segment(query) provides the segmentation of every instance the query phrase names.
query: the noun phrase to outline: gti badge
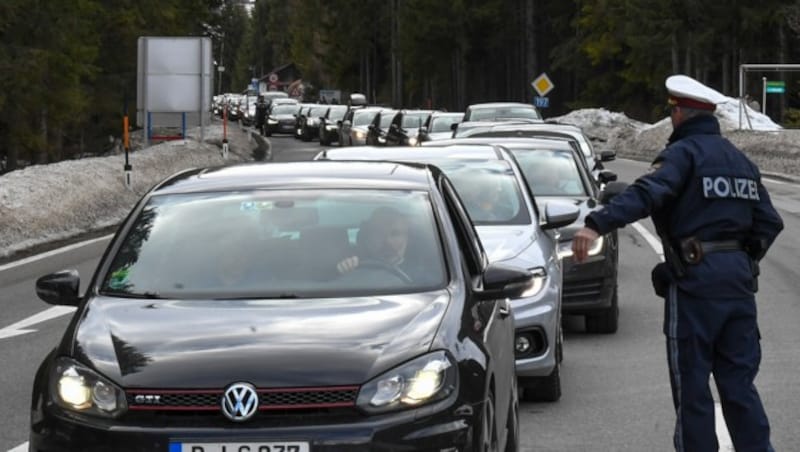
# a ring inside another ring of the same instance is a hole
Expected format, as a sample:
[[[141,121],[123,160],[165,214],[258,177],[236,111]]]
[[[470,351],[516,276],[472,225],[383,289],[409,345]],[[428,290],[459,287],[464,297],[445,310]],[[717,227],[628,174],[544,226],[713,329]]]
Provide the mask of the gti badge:
[[[222,398],[222,410],[224,415],[229,419],[238,422],[249,420],[258,410],[259,399],[258,395],[254,387],[247,383],[235,383],[228,387],[225,391]]]
[[[141,405],[157,405],[161,404],[161,395],[155,395],[149,394],[145,395],[143,394],[139,394],[134,397],[134,403]]]

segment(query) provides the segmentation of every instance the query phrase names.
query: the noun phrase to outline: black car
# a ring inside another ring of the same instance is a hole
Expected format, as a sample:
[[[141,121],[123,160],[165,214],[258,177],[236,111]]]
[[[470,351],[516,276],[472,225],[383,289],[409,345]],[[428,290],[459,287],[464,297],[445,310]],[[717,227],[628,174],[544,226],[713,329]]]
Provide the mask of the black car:
[[[460,131],[459,137],[505,137],[552,138],[569,139],[581,152],[585,159],[589,170],[601,186],[605,183],[599,180],[601,173],[604,169],[603,162],[608,162],[616,159],[616,152],[610,151],[596,152],[589,139],[580,127],[568,124],[546,122],[537,124],[523,123],[495,123],[484,126],[475,127],[467,130]]]
[[[578,264],[572,260],[572,238],[579,228],[583,226],[586,215],[599,208],[627,186],[623,183],[615,182],[617,175],[604,169],[600,174],[600,180],[607,185],[602,190],[589,172],[583,155],[569,140],[557,138],[549,139],[482,137],[458,139],[439,142],[465,144],[490,143],[507,148],[514,156],[538,202],[557,201],[569,202],[579,207],[580,215],[576,222],[560,229],[559,254],[563,262],[563,289],[562,310],[564,314],[585,316],[586,331],[592,333],[611,334],[617,332],[619,308],[617,288],[619,255],[617,230],[607,234],[596,241],[585,262]]]
[[[82,296],[77,271],[67,270],[41,277],[36,284],[38,296],[50,304],[78,306],[61,341],[44,360],[36,374],[31,404],[30,449],[37,451],[161,451],[168,452],[271,451],[298,452],[343,451],[518,450],[518,398],[514,369],[514,318],[508,301],[533,288],[534,276],[525,269],[490,263],[450,181],[434,166],[380,162],[304,162],[189,170],[167,179],[142,197],[111,242]]]
[[[387,135],[390,125],[395,117],[399,112],[398,110],[388,109],[381,109],[373,118],[371,122],[367,127],[366,141],[366,145],[379,146],[387,146]]]
[[[275,133],[294,134],[296,127],[296,119],[301,109],[301,105],[297,103],[279,103],[275,100],[270,106],[268,112],[265,129],[265,135],[270,136]]]
[[[315,138],[318,138],[319,132],[320,119],[326,112],[329,107],[328,105],[317,104],[312,106],[308,109],[301,112],[297,125],[299,137],[302,141],[310,141]]]
[[[326,146],[339,141],[339,128],[342,120],[347,112],[349,107],[345,105],[331,105],[320,119],[319,132],[318,131],[320,145]]]
[[[419,129],[423,126],[434,111],[432,110],[402,110],[394,116],[385,136],[387,146],[416,146],[418,142]]]

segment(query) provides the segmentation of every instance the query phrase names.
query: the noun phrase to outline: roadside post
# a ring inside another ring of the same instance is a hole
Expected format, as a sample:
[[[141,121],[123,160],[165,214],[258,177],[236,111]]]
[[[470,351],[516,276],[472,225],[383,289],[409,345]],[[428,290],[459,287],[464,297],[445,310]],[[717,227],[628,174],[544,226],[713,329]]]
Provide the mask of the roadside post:
[[[223,107],[223,130],[222,151],[222,155],[223,159],[227,160],[229,151],[228,145],[227,134],[227,115],[228,107],[227,102]]]
[[[124,179],[127,190],[132,190],[132,166],[129,160],[130,141],[128,112],[127,95],[124,102],[123,127],[123,144],[125,157],[124,172]]]

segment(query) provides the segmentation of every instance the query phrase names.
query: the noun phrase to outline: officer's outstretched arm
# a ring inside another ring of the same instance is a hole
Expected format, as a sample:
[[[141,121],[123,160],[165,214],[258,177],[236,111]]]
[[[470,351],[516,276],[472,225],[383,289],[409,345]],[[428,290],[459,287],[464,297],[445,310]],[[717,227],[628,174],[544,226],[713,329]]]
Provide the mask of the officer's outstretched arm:
[[[624,191],[612,199],[610,203],[601,210],[591,214],[587,220],[587,224],[601,234],[605,234],[614,229],[621,227],[648,216],[668,202],[678,197],[683,190],[687,180],[690,176],[692,164],[692,155],[682,146],[673,146],[662,151],[653,163],[650,172],[640,177]]]

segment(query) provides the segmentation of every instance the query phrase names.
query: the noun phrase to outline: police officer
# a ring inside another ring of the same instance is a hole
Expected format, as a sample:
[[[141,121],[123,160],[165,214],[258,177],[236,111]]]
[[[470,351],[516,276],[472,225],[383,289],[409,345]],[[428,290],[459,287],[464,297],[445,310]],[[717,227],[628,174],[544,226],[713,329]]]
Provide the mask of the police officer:
[[[673,131],[664,150],[654,160],[649,173],[639,178],[601,210],[590,214],[572,242],[574,257],[578,262],[586,259],[588,250],[595,239],[618,228],[650,215],[662,241],[666,262],[657,265],[652,274],[655,291],[666,300],[664,327],[673,400],[677,416],[674,444],[677,451],[718,451],[714,417],[714,404],[709,386],[709,375],[713,373],[721,400],[722,410],[736,451],[771,451],[768,420],[754,384],[760,361],[760,337],[757,325],[755,297],[758,262],[783,228],[783,223],[762,183],[757,166],[721,135],[718,121],[713,114],[717,104],[726,100],[720,93],[685,75],[673,75],[666,80]]]
[[[266,120],[268,109],[268,105],[263,95],[259,95],[257,101],[256,106],[255,121],[255,125],[257,129],[261,135],[266,135],[265,130],[266,124]]]

